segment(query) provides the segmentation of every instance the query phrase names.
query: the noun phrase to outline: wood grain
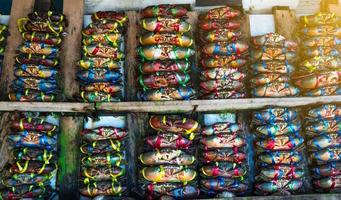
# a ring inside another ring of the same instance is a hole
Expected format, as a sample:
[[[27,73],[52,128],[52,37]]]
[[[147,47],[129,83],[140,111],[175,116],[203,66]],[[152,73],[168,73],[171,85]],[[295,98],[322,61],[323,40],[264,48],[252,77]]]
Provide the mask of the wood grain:
[[[8,99],[8,93],[10,90],[10,86],[14,78],[14,73],[15,57],[17,54],[17,48],[22,42],[22,38],[17,26],[17,20],[20,18],[26,17],[33,9],[35,1],[33,0],[12,0],[11,15],[9,21],[9,30],[10,34],[7,39],[7,45],[5,51],[3,64],[2,69],[0,82],[1,92],[1,99]]]
[[[278,9],[274,8],[273,11],[275,22],[275,28],[276,32],[282,35],[288,39],[294,40],[293,39],[295,38],[296,28],[296,16],[295,11],[287,9]]]

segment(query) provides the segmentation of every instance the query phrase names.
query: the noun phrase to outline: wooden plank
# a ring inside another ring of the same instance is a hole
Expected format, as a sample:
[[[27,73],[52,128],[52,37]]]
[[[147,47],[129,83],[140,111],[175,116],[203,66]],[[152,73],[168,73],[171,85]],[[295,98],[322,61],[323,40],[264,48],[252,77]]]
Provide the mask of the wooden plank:
[[[136,49],[138,45],[137,37],[138,31],[138,13],[135,11],[130,11],[126,12],[129,21],[127,29],[127,34],[126,39],[127,37],[126,46],[125,71],[125,84],[126,82],[125,89],[125,94],[126,98],[124,98],[128,101],[132,101],[136,99],[137,88],[136,90],[136,88],[138,84],[137,77],[138,77],[137,72],[138,74],[137,66],[138,64],[136,58]]]
[[[296,16],[295,11],[287,9],[273,7],[273,11],[275,22],[275,31],[288,39],[294,39],[294,35],[296,32],[296,24],[297,26],[296,20]]]
[[[316,193],[312,194],[295,195],[285,196],[273,196],[275,195],[267,196],[257,196],[237,197],[233,197],[227,199],[231,200],[337,200],[341,199],[341,194],[337,194],[325,193],[322,194]],[[212,198],[209,200],[225,200],[228,198]]]
[[[76,65],[77,61],[81,58],[81,44],[82,36],[81,32],[83,27],[83,10],[84,0],[63,0],[63,12],[66,16],[69,23],[68,27],[66,28],[67,36],[64,38],[62,46],[61,51],[62,52],[60,57],[61,61],[61,74],[62,72],[61,88],[63,88],[63,93],[67,100],[74,100],[75,96],[79,96],[79,83],[75,81],[77,69]]]
[[[14,78],[14,72],[15,56],[17,55],[16,51],[18,46],[22,43],[22,38],[17,26],[17,20],[20,18],[25,17],[32,11],[34,4],[35,0],[24,0],[26,1],[18,0],[13,0],[12,3],[10,20],[9,21],[9,30],[10,34],[7,39],[7,44],[5,52],[2,70],[0,82],[1,88],[2,93],[1,94],[2,99],[8,99],[7,95],[10,90],[10,86]]]
[[[127,116],[128,137],[127,152],[127,163],[128,161],[127,170],[127,177],[128,183],[127,183],[130,194],[131,196],[131,193],[132,189],[137,188],[138,173],[138,164],[139,162],[138,157],[139,153],[141,153],[145,136],[148,129],[148,114],[146,113],[128,113]]]
[[[60,199],[78,199],[79,195],[79,183],[80,149],[80,137],[79,133],[83,128],[83,117],[61,117],[60,124],[61,132],[57,139],[59,139],[60,151],[58,159],[58,182],[60,194]]]
[[[46,112],[77,112],[81,113],[88,112],[93,112],[94,110],[94,105],[90,103],[80,103],[48,102],[13,102],[1,101],[0,104],[0,111],[25,111]]]
[[[171,113],[178,112],[184,113],[193,111],[193,109],[201,112],[227,110],[236,110],[259,109],[268,105],[292,107],[303,106],[326,103],[341,103],[341,95],[337,96],[306,97],[284,98],[257,98],[235,99],[207,100],[176,101],[136,102],[138,101],[126,102],[102,103],[96,105],[89,103],[61,102],[50,103],[48,102],[0,102],[0,111],[25,111],[48,112],[82,113],[98,111],[123,112],[150,112],[154,113],[171,112]]]
[[[61,127],[61,133],[59,137],[60,153],[58,160],[59,165],[58,180],[60,191],[60,199],[78,199],[79,195],[79,186],[80,154],[80,137],[79,133],[83,128],[83,123],[84,117],[79,116],[71,117],[65,116],[67,117],[61,117],[60,123]],[[61,85],[63,89],[63,94],[67,100],[73,100],[79,93],[79,84],[76,80],[76,76],[77,68],[76,63],[81,57],[81,43],[82,37],[81,33],[83,25],[83,18],[84,0],[63,0],[63,13],[65,14],[69,24],[66,30],[68,34],[64,39],[61,51],[62,53],[60,57],[61,61],[61,66],[62,78]],[[65,108],[64,105],[60,105],[60,108]],[[92,108],[92,105],[87,108]]]
[[[169,101],[147,102],[131,102],[109,103],[103,103],[96,106],[96,110],[115,112],[140,112],[163,113],[184,113],[191,112],[195,110],[199,112],[213,111],[236,110],[259,109],[265,107],[269,105],[278,106],[291,107],[304,106],[322,103],[341,103],[341,95],[337,96],[309,97],[283,98],[257,98],[235,99],[209,100],[202,100],[180,101]]]

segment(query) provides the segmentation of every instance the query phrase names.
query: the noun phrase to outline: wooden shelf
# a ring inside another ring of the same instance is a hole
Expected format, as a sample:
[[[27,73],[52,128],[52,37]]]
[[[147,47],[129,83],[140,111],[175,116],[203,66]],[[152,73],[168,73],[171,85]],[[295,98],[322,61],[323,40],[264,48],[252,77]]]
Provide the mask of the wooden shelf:
[[[337,96],[311,97],[278,98],[257,98],[235,99],[213,100],[201,100],[179,101],[158,101],[140,102],[136,101],[107,103],[95,103],[61,102],[18,102],[0,101],[0,111],[27,111],[50,112],[77,112],[82,113],[96,111],[121,112],[139,112],[162,113],[185,113],[194,111],[201,112],[233,110],[238,110],[259,109],[269,105],[289,107],[306,106],[315,104],[330,103],[341,103],[341,95]]]
[[[295,195],[287,196],[251,196],[243,197],[223,198],[213,198],[209,200],[228,200],[226,199],[233,200],[337,200],[341,199],[341,194],[321,193],[322,194],[316,193],[312,194]]]

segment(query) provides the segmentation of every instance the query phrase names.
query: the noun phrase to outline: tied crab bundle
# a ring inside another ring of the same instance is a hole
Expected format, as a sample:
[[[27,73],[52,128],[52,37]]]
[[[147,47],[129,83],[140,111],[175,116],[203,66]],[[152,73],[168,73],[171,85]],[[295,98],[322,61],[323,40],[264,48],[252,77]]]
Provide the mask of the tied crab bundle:
[[[299,96],[300,90],[291,83],[292,74],[295,70],[294,64],[296,60],[298,45],[294,41],[288,40],[284,37],[276,33],[268,33],[268,34],[252,37],[251,42],[254,48],[251,50],[250,57],[252,63],[249,67],[250,72],[249,74],[250,92],[253,97],[276,97]]]
[[[191,26],[187,21],[187,8],[179,5],[173,5],[163,4],[144,8],[141,12],[141,17],[140,24],[141,30],[138,37],[140,45],[137,49],[137,53],[140,59],[139,70],[140,75],[138,79],[141,89],[137,95],[138,99],[144,101],[184,100],[195,99],[195,92],[191,85],[191,58],[195,53],[193,46],[194,41],[190,32]]]
[[[80,187],[79,191],[82,197],[92,198],[98,196],[108,196],[121,197],[126,196],[128,192],[127,187],[127,172],[126,147],[127,146],[126,137],[128,132],[125,127],[126,116],[100,116],[99,119],[92,119],[88,117],[85,119],[83,131],[81,133],[81,143],[80,150],[81,154],[80,177]]]
[[[341,192],[340,177],[341,173],[340,169],[341,157],[341,127],[340,123],[341,115],[341,106],[336,104],[326,104],[318,106],[311,107],[306,110],[305,117],[304,131],[308,139],[307,143],[308,159],[312,176],[312,184],[316,192]]]
[[[341,44],[341,30],[339,26],[341,18],[336,15],[337,14],[324,12],[326,13],[318,13],[314,15],[300,17],[300,21],[301,29],[300,33],[301,37],[301,45],[302,47],[301,54],[304,60],[298,66],[299,69],[297,73],[293,74],[293,83],[302,90],[304,96],[324,96],[337,95],[341,94],[340,83],[341,85],[340,74]]]
[[[204,196],[213,197],[218,197],[227,193],[239,196],[246,195],[249,187],[248,182],[248,178],[249,171],[247,155],[247,140],[243,130],[243,128],[241,120],[236,113],[222,113],[218,114],[204,114],[203,119],[203,125],[201,131],[201,136],[199,144],[200,148],[199,156],[200,160],[199,174],[201,178],[200,185],[200,190]]]
[[[59,121],[58,117],[51,114],[31,113],[19,113],[13,115],[10,122],[10,132],[7,137],[7,143],[10,147],[11,155],[11,159],[2,171],[0,178],[2,181],[2,186],[0,190],[0,198],[3,199],[40,198],[48,199],[56,195],[56,180],[58,167],[57,164],[57,153],[58,127]]]
[[[196,136],[200,130],[200,126],[198,122],[192,119],[183,117],[179,115],[155,115],[150,117],[149,122],[150,130],[144,141],[144,145],[141,152],[138,157],[142,165],[140,169],[139,178],[139,185],[138,190],[141,198],[152,199],[158,199],[162,196],[168,196],[177,199],[188,199],[197,198],[199,195],[196,167],[197,163],[195,147],[196,141]]]
[[[125,36],[125,31],[128,21],[127,16],[123,13],[112,11],[99,11],[91,15],[92,22],[83,30],[83,38],[82,42],[83,46],[83,57],[78,63],[79,70],[77,73],[77,78],[80,84],[80,97],[86,102],[113,102],[122,101],[124,96],[124,74]]]
[[[242,41],[243,34],[240,28],[240,23],[242,17],[240,11],[227,6],[209,10],[206,12],[199,15],[199,41],[201,45],[201,54],[200,65],[201,69],[200,78],[200,98],[207,99],[242,98],[246,96],[244,81],[246,75],[244,67],[247,62],[246,58],[245,58],[248,53],[248,45]]]
[[[251,129],[255,134],[256,138],[254,142],[255,154],[255,165],[256,169],[254,190],[257,195],[288,195],[301,193],[305,191],[304,183],[306,178],[304,156],[303,158],[304,138],[300,135],[301,129],[301,124],[297,109],[282,107],[269,107],[264,109],[253,112],[251,116]],[[285,40],[281,45],[288,43]]]
[[[66,34],[67,21],[64,15],[49,11],[47,12],[34,12],[29,14],[26,18],[22,18],[17,21],[19,30],[24,41],[24,43],[18,47],[19,55],[17,55],[14,73],[15,79],[11,86],[11,90],[8,96],[11,101],[55,101],[59,91],[58,83],[59,77],[59,64],[58,59],[60,52],[60,48],[63,42],[63,38]]]

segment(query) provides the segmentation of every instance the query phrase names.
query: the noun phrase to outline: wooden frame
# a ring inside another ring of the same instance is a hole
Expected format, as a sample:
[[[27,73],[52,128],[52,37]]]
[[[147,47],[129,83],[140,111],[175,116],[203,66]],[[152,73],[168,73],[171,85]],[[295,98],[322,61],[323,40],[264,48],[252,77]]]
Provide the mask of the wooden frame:
[[[84,7],[84,0],[64,0],[63,12],[67,15],[69,22],[69,26],[67,29],[68,35],[63,42],[61,61],[62,82],[63,88],[63,94],[68,102],[18,102],[0,101],[0,112],[19,111],[53,112],[72,113],[81,113],[104,112],[108,113],[119,112],[127,112],[127,121],[129,129],[129,140],[130,154],[129,160],[133,163],[137,163],[136,151],[137,145],[134,141],[140,141],[144,132],[145,123],[147,119],[147,113],[181,113],[204,112],[220,112],[228,110],[245,110],[262,108],[270,105],[277,106],[291,107],[312,105],[322,103],[341,103],[341,96],[311,97],[276,98],[257,98],[213,100],[170,101],[156,102],[139,102],[135,101],[136,89],[136,54],[135,49],[137,44],[136,40],[138,16],[137,11],[130,11],[126,12],[129,19],[127,38],[126,78],[127,82],[126,89],[126,98],[127,102],[109,103],[82,103],[74,102],[74,96],[79,93],[79,85],[75,78],[77,68],[76,63],[80,57],[81,35]],[[63,199],[75,199],[79,198],[78,189],[79,161],[79,133],[82,128],[84,118],[80,115],[71,116],[61,116],[61,129],[60,140],[61,150],[59,160],[60,170],[58,176],[58,180],[60,187],[60,194]],[[8,44],[6,50],[4,62],[4,67],[0,82],[3,94],[1,99],[6,99],[7,93],[13,77],[14,58],[17,46],[20,44],[21,40],[20,34],[16,26],[16,20],[21,17],[25,16],[32,11],[34,4],[34,0],[13,0],[9,30],[11,34],[8,38]],[[292,13],[287,10],[273,10],[277,26],[277,31],[289,37],[295,29],[291,28],[294,22]],[[290,199],[341,199],[341,194],[307,194],[303,195],[290,196]],[[137,184],[136,179],[137,169],[132,165],[128,165],[129,178],[132,187]],[[272,197],[255,197],[235,198],[238,199],[281,199],[289,197]]]

